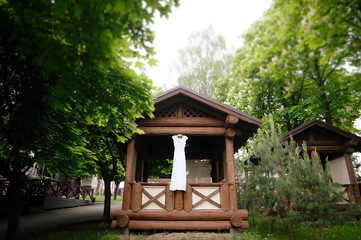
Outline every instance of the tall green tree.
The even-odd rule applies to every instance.
[[[88,154],[81,132],[90,124],[101,126],[108,132],[113,131],[118,141],[125,141],[137,129],[134,121],[145,112],[151,115],[152,107],[151,87],[150,82],[145,76],[136,74],[132,68],[134,60],[148,60],[153,51],[151,44],[154,36],[149,27],[155,13],[159,12],[161,16],[167,16],[172,6],[178,4],[177,0],[154,1],[150,0],[114,0],[103,2],[92,0],[81,1],[66,0],[62,1],[0,1],[0,117],[0,174],[10,179],[9,194],[12,203],[8,223],[7,239],[16,239],[19,222],[21,189],[23,182],[27,180],[24,175],[27,166],[41,159],[51,162],[64,153],[70,153],[78,155]]]
[[[356,57],[345,46],[341,40],[334,42],[332,37],[324,37],[329,31],[322,29],[325,24],[313,25],[312,21],[319,23],[326,20],[315,12],[319,11],[311,7],[311,1],[289,1],[274,1],[273,5],[264,15],[262,19],[257,22],[243,35],[244,45],[237,53],[230,72],[223,77],[217,84],[216,95],[219,100],[227,102],[239,109],[260,118],[270,113],[274,115],[276,122],[284,126],[284,130],[290,130],[314,118],[320,119],[346,130],[354,132],[353,122],[360,116],[360,98],[361,94],[359,73],[350,71],[348,66],[351,62],[358,68]],[[315,1],[316,6],[328,8],[327,4],[321,4],[322,1]],[[328,23],[328,28],[337,29],[339,25]],[[349,7],[341,8],[347,16]],[[313,28],[313,38],[309,37]],[[337,20],[338,15],[332,17]],[[349,41],[345,37],[343,41]],[[320,40],[325,38],[329,41]],[[340,26],[344,30],[344,25]]]
[[[228,69],[230,65],[230,58],[231,56],[227,49],[226,42],[223,36],[220,35],[215,32],[212,26],[207,27],[209,28],[193,33],[188,39],[187,47],[178,51],[178,61],[175,62],[174,67],[175,71],[179,74],[178,79],[178,84],[188,87],[207,96],[213,97],[214,84]]]

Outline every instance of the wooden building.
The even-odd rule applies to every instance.
[[[122,209],[113,211],[113,227],[126,227],[130,230],[226,230],[235,228],[248,229],[247,210],[238,210],[237,205],[234,160],[234,154],[257,130],[262,125],[262,121],[212,99],[183,87],[177,87],[155,96],[154,102],[155,108],[154,114],[155,118],[146,117],[137,121],[138,127],[144,131],[144,135],[136,135],[128,142],[126,171],[123,204]],[[149,163],[155,160],[172,159],[174,150],[172,136],[177,134],[182,134],[188,136],[187,144],[185,151],[187,166],[193,166],[191,161],[198,161],[208,163],[205,165],[189,169],[186,191],[169,191],[169,179],[149,179]]]
[[[350,202],[355,202],[361,205],[361,198],[359,189],[351,159],[351,154],[355,152],[361,152],[361,138],[355,135],[318,120],[312,120],[290,131],[283,136],[283,141],[288,141],[292,137],[300,147],[304,141],[307,143],[307,147],[310,152],[317,150],[323,163],[323,165],[328,158],[331,175],[334,182],[338,182],[344,187],[345,193],[344,195],[345,203]]]

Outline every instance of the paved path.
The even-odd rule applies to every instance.
[[[19,232],[19,236],[28,236],[33,233],[40,232],[45,230],[67,225],[84,222],[102,220],[103,210],[103,202],[97,202],[93,205],[83,206],[77,207],[60,209],[56,210],[46,211],[40,211],[33,213],[28,214],[21,216]],[[0,218],[0,239],[4,239],[6,235],[7,222],[7,218]],[[121,208],[123,202],[112,202],[111,209],[112,210]]]

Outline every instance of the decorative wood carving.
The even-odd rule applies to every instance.
[[[188,105],[184,104],[183,107],[183,116],[186,118],[197,118],[210,117],[210,115],[200,110]]]
[[[154,112],[155,117],[158,118],[176,118],[177,116],[177,104],[173,104],[175,105],[172,105],[164,109],[162,109],[159,111]]]

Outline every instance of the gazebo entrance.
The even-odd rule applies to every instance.
[[[124,191],[123,208],[113,212],[113,226],[127,227],[131,230],[153,229],[158,230],[224,230],[234,228],[248,229],[247,210],[237,210],[237,198],[234,168],[234,154],[261,125],[262,121],[183,87],[179,87],[155,96],[155,119],[146,118],[136,121],[140,128],[144,131],[144,135],[135,136],[129,141],[127,151],[127,162]],[[187,180],[186,191],[169,191],[169,178],[163,178],[149,177],[150,167],[154,161],[166,161],[173,158],[174,149],[171,136],[181,134],[188,136],[185,152],[187,163]]]

